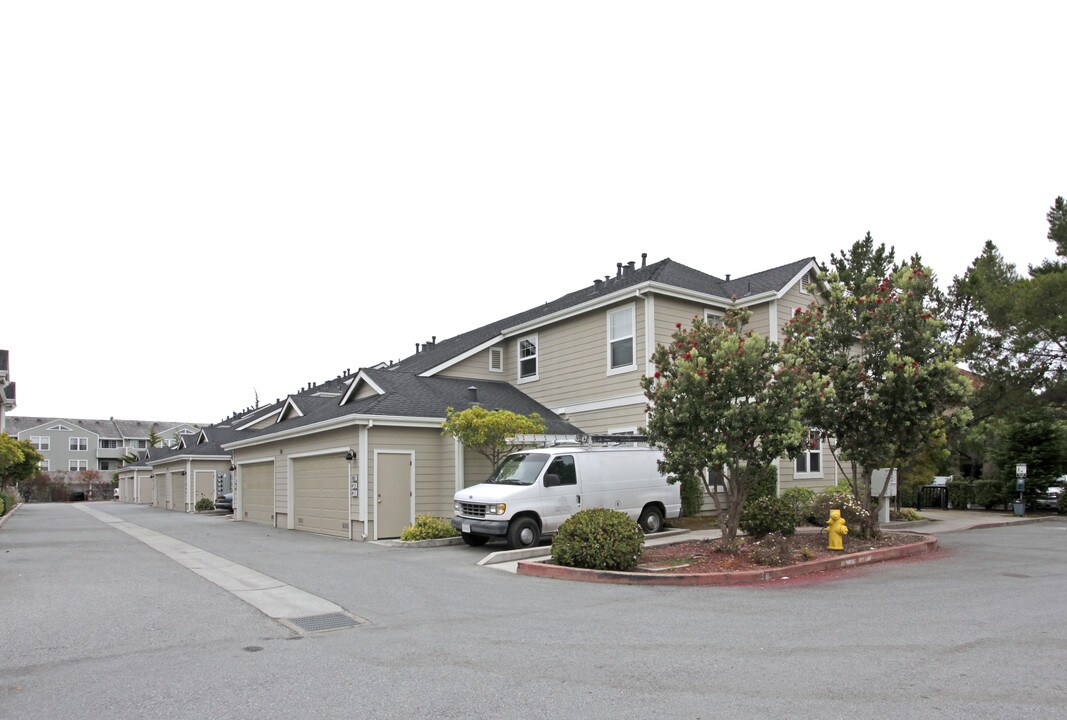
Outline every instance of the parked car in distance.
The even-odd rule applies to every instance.
[[[1061,476],[1051,483],[1044,497],[1038,498],[1037,505],[1044,508],[1057,509],[1059,499],[1067,484],[1067,476]]]
[[[218,495],[215,500],[215,510],[224,510],[228,512],[233,512],[233,492]]]

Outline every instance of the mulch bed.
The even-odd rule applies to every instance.
[[[646,547],[640,559],[638,572],[648,572],[653,574],[738,572],[764,569],[840,556],[846,554],[916,543],[919,537],[909,533],[886,532],[876,539],[864,539],[848,535],[843,538],[844,551],[827,550],[827,535],[815,528],[802,530],[789,537],[770,537],[760,541],[749,538],[739,538],[740,550],[736,552],[723,552],[721,540],[701,540]]]

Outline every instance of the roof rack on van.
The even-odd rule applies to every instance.
[[[648,443],[648,437],[644,435],[616,433],[618,434],[593,434],[580,436],[580,441],[586,445],[605,445],[610,444],[617,445],[622,444],[631,445],[635,443]]]
[[[545,448],[574,446],[575,447],[632,445],[637,444],[648,444],[648,438],[644,435],[615,433],[611,434],[555,435],[520,435],[507,439],[510,444],[520,446]]]

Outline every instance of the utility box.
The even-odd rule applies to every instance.
[[[886,468],[874,470],[872,474],[871,489],[871,493],[872,497],[878,497],[881,493],[883,487],[886,483],[886,478],[892,473],[888,486],[885,493],[885,497],[896,497],[897,493],[897,471]]]
[[[880,523],[886,523],[890,521],[890,498],[897,496],[897,473],[895,469],[884,468],[873,470],[871,482],[871,498],[878,498],[878,514]],[[885,487],[885,492],[882,496],[882,488]],[[890,481],[886,483],[887,477]]]
[[[232,477],[230,472],[219,471],[215,473],[216,485],[216,491],[217,495],[227,494],[233,492]]]

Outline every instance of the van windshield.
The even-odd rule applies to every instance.
[[[488,483],[514,485],[532,485],[536,480],[549,457],[546,453],[521,453],[511,455],[505,458],[486,482]]]

